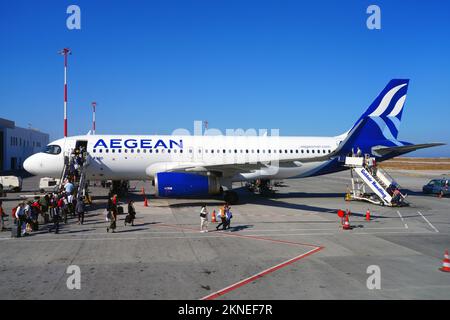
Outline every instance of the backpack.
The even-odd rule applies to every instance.
[[[12,210],[12,217],[15,219],[17,219],[16,215],[17,207],[14,207]]]

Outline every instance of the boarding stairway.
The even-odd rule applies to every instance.
[[[367,201],[377,205],[394,206],[406,205],[405,196],[400,193],[398,197],[394,197],[392,186],[396,186],[398,188],[399,186],[391,176],[384,170],[376,166],[375,158],[369,157],[367,154],[365,157],[351,156],[347,156],[345,160],[345,166],[351,168],[351,188],[347,193],[346,200],[358,200]],[[366,186],[376,195],[374,196],[366,191]]]
[[[59,183],[57,189],[57,190],[61,190],[64,184],[64,183],[68,177],[69,173],[69,167],[70,159],[69,154],[65,154],[64,157],[64,164],[63,169],[61,173],[61,178],[60,176]]]
[[[80,178],[78,184],[78,188],[77,193],[78,197],[82,197],[86,198],[87,194],[87,189],[89,185],[89,181],[87,180],[86,173],[87,167],[89,166],[90,162],[90,157],[88,153],[84,152],[82,156],[83,158],[83,163],[79,169],[80,173]]]
[[[78,181],[73,181],[76,183],[77,193],[77,197],[87,197],[87,190],[89,185],[89,181],[87,178],[86,172],[91,160],[89,153],[85,152],[81,153],[82,159],[82,164],[77,168],[79,177]],[[75,159],[73,155],[68,154],[64,156],[64,166],[61,175],[60,181],[58,187],[59,190],[61,190],[66,182],[69,178],[70,174],[70,167],[72,163]]]

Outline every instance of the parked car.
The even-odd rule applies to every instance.
[[[430,194],[439,194],[442,192],[443,195],[449,195],[450,193],[449,187],[450,179],[446,178],[443,178],[439,179],[433,179],[427,184],[423,186],[423,193]]]
[[[20,192],[22,189],[22,179],[21,177],[13,176],[0,176],[0,183],[3,187],[3,191],[9,191]]]
[[[39,186],[39,191],[42,193],[47,192],[51,192],[56,191],[59,185],[60,181],[60,179],[57,179],[48,177],[44,177],[40,179]]]

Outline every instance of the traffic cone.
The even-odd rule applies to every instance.
[[[346,211],[348,216],[352,215],[351,214],[351,212],[348,208]]]
[[[366,221],[370,221],[371,217],[370,219],[370,211],[369,208],[366,212],[366,216],[365,219]]]
[[[217,222],[216,218],[216,214],[215,210],[213,210],[211,220],[212,223],[216,223]]]
[[[444,256],[443,262],[443,266],[438,270],[440,270],[444,272],[450,272],[450,262],[448,250],[446,250]]]
[[[148,202],[146,196],[144,199],[144,207],[148,207]]]
[[[351,230],[351,227],[349,221],[349,216],[347,215],[345,215],[345,221],[344,219],[343,229],[346,230]]]

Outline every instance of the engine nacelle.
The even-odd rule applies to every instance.
[[[214,176],[201,175],[189,173],[167,172],[156,173],[154,180],[156,192],[156,196],[163,197],[179,197],[200,196],[204,196],[216,194],[221,194],[221,186],[218,178]]]

